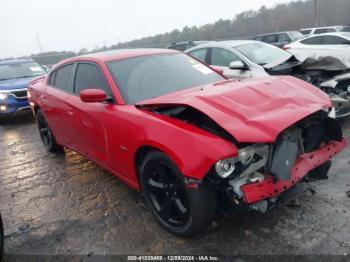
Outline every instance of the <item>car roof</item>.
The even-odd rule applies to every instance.
[[[192,52],[190,51],[196,50],[201,48],[210,47],[225,47],[234,48],[243,45],[247,44],[256,43],[267,44],[262,42],[253,40],[227,40],[223,41],[213,41],[199,45],[196,46],[189,49],[185,50],[185,53]]]
[[[343,36],[349,38],[350,38],[350,32],[332,32],[328,33],[325,33],[312,35],[305,38],[299,40],[303,40],[309,38],[320,36],[325,36],[329,35],[338,36]]]
[[[229,40],[225,41],[216,42],[226,46],[233,47],[239,46],[245,44],[255,43],[257,42],[261,43],[260,41],[250,40]]]
[[[198,45],[187,50],[189,50],[196,49],[200,47],[221,46],[223,46],[233,48],[241,45],[253,43],[258,43],[267,44],[260,41],[250,40],[226,40],[224,41],[212,41]]]
[[[59,65],[64,63],[77,61],[82,60],[89,60],[103,62],[107,62],[129,58],[148,55],[158,54],[177,53],[181,53],[180,51],[167,49],[143,48],[144,49],[138,48],[140,49],[118,49],[107,51],[87,54],[66,59],[60,62]]]
[[[320,27],[317,27],[303,28],[299,30],[307,30],[322,29],[332,28],[336,28],[339,26],[324,26]]]
[[[175,42],[171,43],[169,46],[181,45],[186,44],[199,44],[209,42],[205,40],[201,40],[203,41],[191,41]]]
[[[279,34],[287,33],[296,32],[300,32],[298,31],[282,31],[278,32],[275,32],[263,34],[256,35],[255,37],[262,36],[270,35]]]
[[[34,62],[34,60],[30,59],[11,59],[7,60],[0,60],[0,65],[14,64],[25,63]]]

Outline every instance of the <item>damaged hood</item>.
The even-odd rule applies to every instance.
[[[298,121],[320,110],[331,107],[331,103],[329,97],[319,89],[303,81],[293,77],[287,76],[282,76],[278,77],[273,77],[261,78],[258,80],[246,80],[239,82],[230,80],[214,84],[197,87],[181,91],[140,102],[136,105],[143,106],[160,106],[175,105],[188,106],[196,109],[207,115],[228,132],[239,142],[274,142],[279,134],[284,130]]]
[[[288,65],[295,65],[292,63],[300,63],[302,62],[293,55],[294,54],[289,54],[289,56],[282,57],[282,56],[275,60],[268,63],[262,66],[266,69],[270,69],[277,66],[290,62]]]

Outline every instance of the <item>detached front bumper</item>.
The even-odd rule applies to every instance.
[[[240,188],[243,193],[243,202],[247,204],[253,204],[265,199],[276,197],[293,186],[299,182],[312,170],[320,166],[328,161],[333,157],[340,152],[346,147],[347,143],[346,139],[344,137],[341,142],[333,141],[327,144],[319,149],[312,152],[301,155],[296,162],[294,166],[290,180],[277,180],[273,176],[269,174],[265,174],[265,178],[263,181],[244,185]]]

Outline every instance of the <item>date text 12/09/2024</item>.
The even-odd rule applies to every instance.
[[[218,261],[220,260],[219,257],[215,256],[208,256],[204,255],[196,256],[164,256],[161,255],[157,256],[129,256],[127,257],[128,261]]]

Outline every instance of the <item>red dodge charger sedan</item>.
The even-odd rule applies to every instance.
[[[340,125],[331,115],[332,105],[328,96],[317,88],[301,80],[287,76],[238,81],[229,80],[208,66],[181,52],[163,49],[131,49],[85,55],[62,61],[47,74],[32,81],[29,90],[29,100],[36,119],[42,141],[49,152],[61,151],[64,146],[80,153],[108,170],[130,186],[143,194],[158,222],[169,231],[178,235],[192,235],[206,227],[212,220],[218,208],[239,207],[265,212],[277,199],[279,195],[301,181],[327,178],[331,158],[345,148],[346,144]]]

